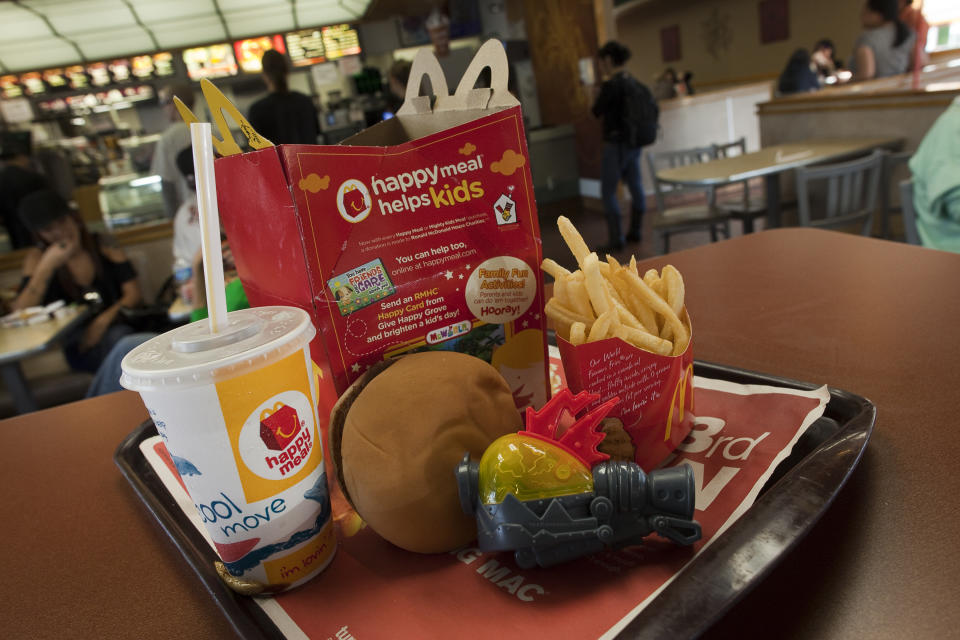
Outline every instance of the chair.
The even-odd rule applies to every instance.
[[[754,219],[765,216],[767,209],[767,205],[764,198],[756,195],[751,198],[750,188],[748,179],[731,185],[742,187],[742,196],[736,200],[722,199],[718,201],[717,206],[720,210],[730,213],[731,217],[742,222],[744,233],[752,233],[754,229]],[[725,158],[746,154],[746,144],[745,137],[741,137],[737,140],[723,144],[712,144],[715,158]]]
[[[801,167],[796,169],[798,212],[801,226],[825,228],[841,228],[863,220],[861,234],[867,236],[872,233],[873,217],[877,202],[883,158],[883,153],[878,151],[864,158],[836,164],[811,167]],[[811,203],[811,186],[820,182],[826,182],[826,200],[823,210],[823,216],[813,217]]]
[[[906,164],[913,155],[909,152],[903,152],[895,153],[884,150],[880,198],[881,225],[880,238],[890,239],[890,218],[891,214],[903,211],[902,205],[899,207],[892,205],[891,188],[895,183],[893,175],[899,165]]]
[[[715,159],[714,147],[698,147],[687,149],[646,153],[646,157],[654,185],[658,212],[652,226],[662,240],[662,253],[669,253],[669,238],[672,234],[708,229],[710,233],[712,242],[716,242],[718,228],[723,231],[726,237],[730,237],[729,224],[730,214],[716,208],[716,189],[712,186],[708,187],[675,185],[661,181],[657,172],[663,169],[690,165]],[[706,203],[699,202],[699,197],[691,205],[681,202],[676,206],[668,207],[666,201],[668,197],[690,196],[688,195],[706,196]],[[683,198],[689,203],[690,198]]]
[[[913,245],[922,245],[917,229],[916,220],[916,214],[913,202],[913,180],[910,179],[899,182],[902,216],[906,242]]]

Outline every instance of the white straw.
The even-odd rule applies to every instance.
[[[219,333],[227,328],[227,315],[224,277],[220,237],[220,233],[211,127],[210,123],[193,123],[190,124],[194,159],[194,167],[201,233],[201,243],[204,268],[207,305],[211,333]]]

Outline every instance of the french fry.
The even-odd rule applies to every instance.
[[[666,300],[675,313],[679,316],[683,308],[685,292],[684,282],[681,275],[677,269],[671,265],[665,265],[662,270],[662,278],[665,284],[666,292]]]
[[[641,348],[662,355],[669,355],[672,353],[674,346],[671,342],[638,330],[625,326],[621,326],[616,330],[615,335],[620,338]]]
[[[584,273],[586,289],[590,299],[591,304],[598,318],[603,314],[610,310],[611,306],[605,285],[605,281],[599,269],[599,262],[595,253],[590,253],[584,259],[582,267]]]
[[[569,219],[564,216],[559,216],[557,220],[558,227],[561,234],[568,247],[582,270],[584,263],[584,259],[591,253],[581,235]]]
[[[613,281],[614,285],[628,309],[641,323],[646,331],[654,335],[658,335],[659,331],[656,317],[652,310],[635,295],[631,293],[630,288],[625,274],[622,271]]]
[[[628,271],[624,271],[628,280],[632,285],[632,290],[640,297],[642,301],[649,305],[654,312],[664,317],[665,326],[669,324],[675,343],[684,343],[684,348],[689,339],[689,333],[677,315],[666,301],[662,298],[638,276]]]
[[[644,281],[647,285],[652,287],[654,283],[660,279],[660,275],[656,269],[651,268],[646,271],[643,276]]]
[[[600,315],[589,331],[587,341],[592,342],[606,338],[610,329],[612,322],[616,312],[611,309]]]
[[[573,311],[561,304],[552,297],[545,305],[545,312],[554,322],[558,324],[558,331],[564,335],[569,336],[569,331],[574,322],[581,322],[587,327],[592,326],[594,322],[593,318],[589,318]],[[564,331],[559,331],[562,327]]]
[[[581,322],[575,322],[570,326],[569,337],[569,342],[574,345],[584,344],[586,341],[586,325]]]
[[[558,280],[570,274],[571,272],[551,259],[547,258],[542,261],[541,266],[542,270],[552,276],[554,280]]]
[[[566,290],[570,303],[570,308],[576,312],[592,319],[594,318],[593,310],[584,282],[582,272],[578,271],[566,278]]]
[[[622,267],[618,261],[612,256],[608,254],[606,257],[607,262],[609,266],[612,271],[611,273],[615,273],[621,269]]]
[[[555,299],[564,306],[575,310],[573,306],[570,302],[569,294],[567,288],[567,280],[564,276],[559,278],[555,279],[553,289],[553,298]]]

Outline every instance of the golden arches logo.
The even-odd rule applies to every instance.
[[[687,389],[689,384],[690,404],[690,409],[692,412],[693,396],[693,391],[692,387],[693,379],[693,366],[692,361],[681,373],[672,395],[666,423],[664,441],[669,441],[671,434],[673,423],[674,409],[679,407],[677,422],[678,424],[683,421],[686,403]],[[679,405],[676,403],[679,394]]]
[[[262,149],[274,146],[272,142],[257,133],[249,122],[240,112],[235,105],[231,103],[213,83],[206,79],[202,79],[200,83],[202,91],[208,107],[221,138],[213,136],[213,145],[217,152],[222,156],[234,155],[242,152],[232,135],[224,114],[229,115],[239,127],[253,149]],[[181,117],[188,126],[199,121],[195,114],[178,98],[174,96],[174,103]]]

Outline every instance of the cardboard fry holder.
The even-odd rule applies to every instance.
[[[584,390],[601,395],[598,404],[617,396],[621,399],[605,421],[612,418],[620,421],[634,448],[634,459],[646,472],[655,469],[689,435],[693,422],[693,339],[691,330],[691,339],[684,353],[678,356],[663,356],[640,349],[618,338],[611,338],[574,346],[557,335],[557,341],[568,386],[574,394]]]
[[[219,209],[243,285],[253,306],[289,304],[308,310],[319,331],[310,353],[321,371],[322,398],[333,399],[375,362],[411,351],[454,350],[473,354],[493,364],[510,383],[519,406],[541,405],[547,398],[545,321],[543,311],[540,237],[520,105],[507,91],[507,59],[501,43],[489,40],[478,52],[452,96],[434,55],[424,50],[414,59],[405,102],[394,118],[378,124],[337,145],[274,145],[254,132],[242,115],[209,83],[202,83],[213,118],[224,131],[223,111],[234,118],[256,151],[241,154],[229,138],[216,142],[223,157],[216,161]],[[491,68],[492,88],[474,89],[480,71]],[[437,99],[418,95],[423,75],[427,75]],[[185,120],[194,117],[184,107]]]

